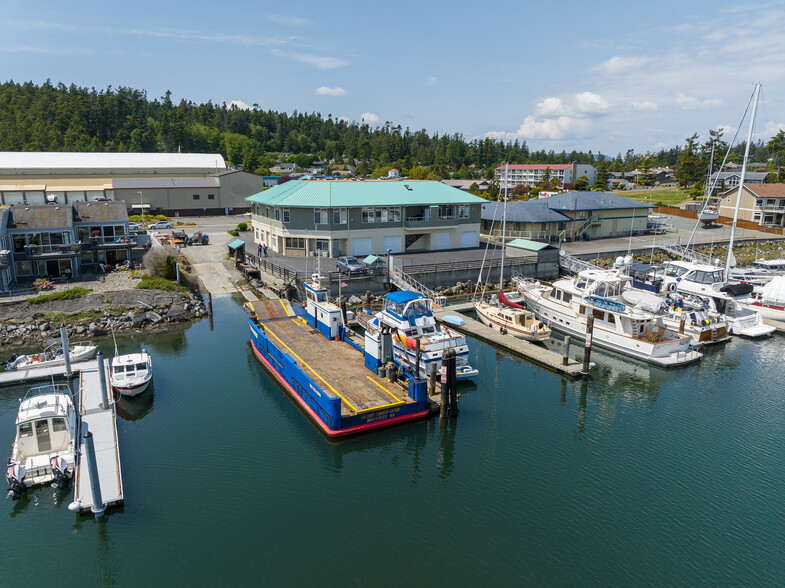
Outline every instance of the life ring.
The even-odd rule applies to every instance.
[[[667,285],[667,290],[671,292],[675,292],[677,289],[677,284],[672,282]]]

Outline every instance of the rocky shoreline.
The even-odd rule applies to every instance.
[[[87,338],[104,336],[110,334],[110,323],[115,332],[143,331],[196,320],[207,316],[207,310],[201,296],[191,293],[135,289],[94,293],[70,300],[60,300],[37,304],[32,304],[26,301],[0,303],[0,346],[35,345],[59,337],[59,327],[64,322],[68,327],[69,336],[72,341]]]

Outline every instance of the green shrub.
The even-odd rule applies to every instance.
[[[162,277],[167,280],[172,281],[176,280],[177,274],[174,260],[171,255],[167,255],[167,256],[164,262],[162,273]]]
[[[137,285],[136,287],[142,289],[159,290],[181,292],[186,292],[187,288],[183,286],[180,286],[170,281],[163,278],[154,278],[144,277]]]
[[[248,223],[242,222],[237,225],[237,230],[243,232],[248,231],[248,227],[247,224]]]
[[[232,229],[228,231],[229,234],[233,236],[238,236],[239,233],[237,229]]]
[[[89,293],[92,290],[81,287],[75,287],[66,290],[40,295],[27,300],[32,304],[39,304],[51,301],[60,300],[76,299]]]

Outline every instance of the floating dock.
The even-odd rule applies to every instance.
[[[64,377],[66,368],[64,364],[45,367],[33,367],[8,371],[0,372],[0,386],[6,386],[20,384],[28,382],[47,380]],[[71,370],[73,374],[77,374],[82,370],[91,366],[95,366],[96,361],[87,361],[83,362],[76,362],[71,364]]]
[[[451,306],[446,309],[433,311],[436,320],[446,325],[450,328],[470,335],[543,366],[572,377],[582,377],[583,364],[569,358],[566,365],[563,364],[563,356],[542,346],[508,335],[504,335],[480,322],[456,311]],[[442,319],[448,315],[458,316],[464,321],[464,325],[456,325],[451,322],[446,322]]]
[[[109,370],[108,363],[104,365],[107,390],[108,406],[103,406],[102,382],[99,372],[99,361],[81,362],[88,365],[81,368],[79,383],[79,411],[80,423],[79,450],[74,481],[74,499],[81,514],[93,508],[93,495],[86,454],[84,434],[88,431],[92,434],[101,498],[106,507],[121,504],[124,499],[117,429],[115,404],[109,382]]]
[[[252,337],[251,342],[256,357],[291,397],[325,434],[331,437],[345,436],[428,416],[434,401],[427,397],[426,383],[422,381],[410,382],[405,387],[382,378],[366,366],[363,350],[357,345],[345,340],[340,336],[327,338],[330,318],[320,307],[318,321],[301,307],[282,299],[249,302],[247,306]]]

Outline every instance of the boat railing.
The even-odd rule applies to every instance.
[[[66,384],[48,384],[39,386],[28,389],[22,400],[23,401],[36,396],[52,394],[67,394],[69,397],[74,398],[70,387]]]
[[[697,252],[693,249],[684,246],[678,243],[658,243],[658,247],[663,250],[695,263],[701,263],[707,265],[713,265],[711,257]]]

